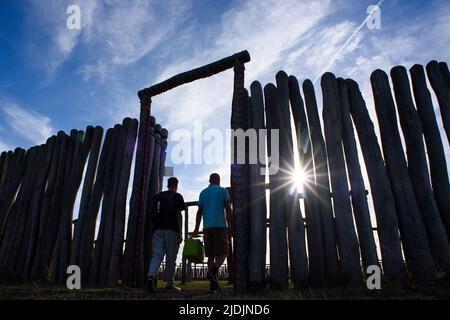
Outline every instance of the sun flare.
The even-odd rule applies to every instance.
[[[302,193],[304,189],[304,185],[307,181],[306,175],[305,174],[302,168],[296,168],[296,169],[294,173],[294,177],[295,184],[299,193]]]

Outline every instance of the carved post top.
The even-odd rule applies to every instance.
[[[162,128],[161,131],[161,139],[160,141],[161,145],[161,149],[166,151],[168,143],[167,141],[168,135],[168,130],[164,128]]]
[[[160,133],[161,135],[161,139],[167,139],[168,137],[168,130],[164,128],[162,128]]]
[[[161,135],[161,125],[157,124],[155,124],[154,127],[154,133],[156,136],[157,134],[159,138]]]

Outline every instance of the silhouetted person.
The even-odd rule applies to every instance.
[[[182,235],[182,220],[181,211],[185,209],[185,205],[183,197],[177,192],[178,182],[177,178],[172,177],[168,179],[168,190],[160,193],[153,197],[153,201],[152,218],[153,222],[152,253],[153,255],[150,263],[148,275],[148,291],[152,293],[156,292],[157,276],[159,268],[165,256],[166,258],[166,290],[175,291],[181,290],[174,285],[174,279],[176,260],[180,244],[183,240]]]
[[[200,223],[203,215],[203,230],[205,249],[205,253],[208,258],[208,270],[207,277],[210,282],[210,291],[220,291],[220,288],[217,275],[220,268],[228,254],[228,238],[227,234],[228,230],[227,219],[231,227],[232,211],[230,201],[230,196],[227,190],[220,186],[220,176],[216,173],[210,174],[210,185],[200,193],[199,200],[199,208],[197,214],[195,231],[193,233],[193,237],[198,236]]]

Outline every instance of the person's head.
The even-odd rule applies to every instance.
[[[167,185],[169,190],[171,191],[175,191],[175,192],[177,191],[178,183],[178,179],[174,177],[172,177],[168,179],[168,185]]]
[[[220,185],[220,175],[216,173],[212,173],[210,176],[209,183],[216,185]]]

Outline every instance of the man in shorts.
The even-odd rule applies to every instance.
[[[227,257],[228,253],[228,226],[232,226],[232,212],[229,193],[226,189],[220,186],[220,176],[216,173],[210,174],[209,186],[200,193],[199,202],[199,208],[197,214],[195,231],[191,234],[195,237],[198,236],[200,223],[203,216],[203,230],[205,249],[205,253],[208,258],[208,270],[207,277],[210,282],[210,291],[220,291],[220,288],[217,275],[220,268]]]

